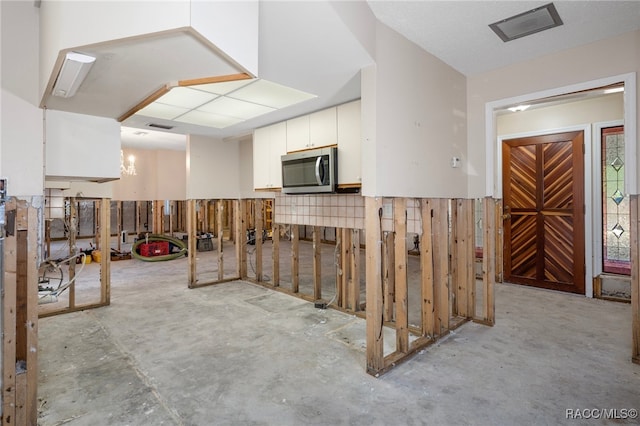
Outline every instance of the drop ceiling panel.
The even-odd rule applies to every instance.
[[[175,119],[175,121],[208,127],[223,128],[242,122],[242,119],[226,116],[204,112],[203,111],[193,110]]]
[[[139,111],[139,115],[144,115],[149,117],[153,117],[167,120],[171,120],[190,111],[190,108],[178,107],[155,102],[151,104]]]
[[[276,110],[273,108],[261,105],[255,103],[242,101],[226,97],[221,97],[199,108],[200,111],[216,114],[229,116],[245,120],[250,119]]]
[[[172,89],[160,98],[162,99],[155,102],[184,108],[194,109],[215,99],[217,95],[185,87],[177,87]]]

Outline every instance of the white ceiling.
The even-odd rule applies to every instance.
[[[554,1],[564,25],[504,44],[489,28],[489,24],[543,5],[549,1],[369,1],[355,4],[323,1],[262,1],[260,7],[259,78],[316,95],[313,99],[221,129],[205,128],[187,123],[159,122],[176,126],[169,133],[153,131],[147,124],[159,121],[137,113],[124,121],[123,146],[155,148],[159,146],[184,146],[185,134],[202,134],[231,139],[243,138],[255,128],[360,98],[360,69],[374,62],[367,48],[359,42],[366,39],[366,23],[376,18],[405,36],[465,75],[472,75],[630,31],[640,29],[640,1]],[[48,108],[114,118],[118,118],[162,87],[184,80],[212,77],[246,72],[241,66],[221,57],[214,46],[205,44],[197,34],[184,29],[145,37],[101,43],[78,49],[99,58],[75,97],[66,99],[44,96],[42,104]],[[356,18],[344,14],[349,7],[359,9]],[[345,22],[359,21],[360,28],[349,27]],[[53,83],[56,74],[54,69],[49,84]]]
[[[546,4],[551,1],[400,1],[368,0],[369,5],[378,19],[462,73],[469,76],[566,49],[625,33],[640,28],[640,1],[569,1],[565,0],[553,2],[563,22],[561,26],[526,37],[505,43],[489,28],[490,24]]]

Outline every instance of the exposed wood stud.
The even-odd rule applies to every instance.
[[[236,275],[241,279],[246,279],[246,259],[243,255],[246,251],[244,241],[244,234],[245,230],[244,225],[244,212],[245,200],[235,200],[233,204],[234,206],[234,228],[235,235],[234,239],[235,243],[235,250],[237,262],[236,263]],[[244,261],[244,272],[242,266]]]
[[[407,269],[408,261],[408,255],[406,239],[407,225],[406,198],[395,198],[393,207],[394,215],[395,244],[394,251],[395,257],[394,262],[395,268],[394,277],[395,293],[396,349],[397,352],[408,353],[409,347],[408,312],[408,273]]]
[[[467,199],[465,205],[465,227],[466,231],[465,235],[466,264],[466,296],[467,302],[466,317],[471,319],[475,317],[476,296],[475,285],[476,287],[475,266],[475,223],[474,218],[475,204],[475,200],[471,199]]]
[[[313,274],[314,296],[314,300],[320,300],[322,297],[322,290],[321,267],[321,228],[318,226],[313,226]]]
[[[262,245],[263,243],[262,238],[263,228],[264,206],[264,201],[261,199],[257,199],[255,203],[255,250],[255,277],[256,281],[260,282],[263,280],[262,273],[262,252],[263,254]]]
[[[365,197],[365,206],[366,258],[366,357],[367,373],[376,376],[380,374],[384,367],[383,324],[383,293],[381,276],[382,238],[381,226],[382,210],[382,198]]]
[[[122,249],[121,244],[121,240],[120,236],[122,231],[122,201],[117,201],[116,204],[116,227],[115,225],[116,230],[117,250],[120,252]],[[74,198],[73,200],[73,204],[77,203]]]
[[[110,295],[111,285],[110,278],[111,274],[110,267],[111,262],[110,255],[110,236],[111,232],[110,227],[110,199],[104,197],[101,201],[100,234],[102,241],[104,241],[103,247],[101,250],[101,266],[100,270],[101,294],[101,303],[106,304],[110,304]]]
[[[344,235],[343,229],[339,228],[335,228],[336,242],[336,254],[334,259],[336,267],[336,291],[335,300],[338,307],[343,307],[344,299],[344,282],[343,278],[344,274],[344,249],[343,245]]]
[[[421,202],[422,232],[420,242],[421,277],[422,317],[422,332],[423,336],[432,338],[436,336],[435,319],[435,306],[434,281],[434,267],[432,242],[433,238],[432,221],[433,210],[432,201],[424,198]]]
[[[449,328],[449,317],[450,313],[449,308],[449,274],[448,267],[449,263],[448,240],[448,199],[435,199],[434,204],[433,237],[434,279],[434,289],[435,311],[436,315],[435,320],[435,331],[438,336],[442,336]]]
[[[291,262],[292,292],[295,293],[299,293],[299,225],[290,225],[291,241]]]
[[[361,262],[360,243],[360,229],[353,229],[351,237],[351,284],[349,288],[350,300],[349,304],[352,310],[356,312],[361,310],[360,303],[360,266]]]
[[[72,256],[76,254],[77,250],[76,240],[78,232],[78,225],[77,202],[75,198],[70,198],[69,203],[70,207],[69,212],[69,255]],[[75,306],[75,281],[67,288],[68,294],[68,307],[72,310]],[[68,266],[69,270],[68,269],[69,280],[74,280],[75,276],[76,268],[75,262],[71,261]],[[111,240],[107,238],[102,240],[107,242]],[[105,243],[106,247],[110,247],[110,245]],[[104,254],[108,256],[108,253]],[[106,251],[106,249],[102,251]]]
[[[460,233],[459,213],[460,208],[459,201],[455,199],[451,201],[451,215],[450,219],[451,228],[451,232],[449,232],[449,242],[448,242],[451,252],[451,256],[449,256],[449,262],[448,266],[450,271],[451,287],[450,314],[454,316],[459,315],[458,307],[463,284],[460,278],[459,272],[460,264],[459,262],[460,258],[460,247],[459,242],[461,238]]]
[[[280,226],[274,223],[272,226],[272,258],[273,262],[272,269],[272,277],[273,275],[272,283],[275,287],[279,286],[280,278],[279,272],[280,256]]]
[[[483,243],[483,293],[484,299],[483,308],[484,322],[489,325],[493,325],[495,321],[494,286],[496,275],[496,225],[497,221],[496,212],[496,201],[490,197],[484,198],[483,219],[484,230]]]
[[[196,209],[196,200],[192,199],[187,200],[187,222],[188,244],[188,285],[191,289],[197,282],[196,265],[196,247],[197,243],[196,238],[197,216]]]
[[[225,204],[223,200],[218,200],[216,204],[217,206],[217,226],[218,230],[217,239],[217,246],[218,255],[217,259],[218,275],[218,280],[224,280],[224,267],[223,244],[223,226],[222,226],[224,211],[224,206]]]
[[[350,229],[342,228],[341,233],[342,237],[341,242],[341,258],[340,293],[340,302],[339,306],[345,309],[349,308],[349,291],[351,284],[351,260],[352,246],[351,237],[352,233]]]
[[[385,322],[392,322],[394,319],[394,312],[395,274],[396,270],[395,265],[395,232],[384,232],[382,242],[383,247],[382,266],[383,269],[382,274],[384,294],[383,306]]]

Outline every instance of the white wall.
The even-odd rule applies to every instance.
[[[190,0],[110,1],[99,0],[91,1],[58,1],[46,0],[41,3],[42,17],[41,62],[40,89],[45,88],[59,52],[63,49],[111,40],[188,26],[190,22]]]
[[[38,73],[39,63],[38,52],[39,24],[38,9],[33,6],[33,2],[13,2],[1,1],[0,6],[1,13],[0,22],[1,57],[0,128],[0,176],[8,178],[8,196],[43,196],[43,174],[42,111],[37,107],[39,99],[38,84]],[[22,65],[16,67],[16,62]]]
[[[187,180],[186,199],[237,199],[241,196],[239,169],[240,159],[240,153],[239,144],[235,142],[225,142],[217,138],[194,135],[189,135],[187,139]]]
[[[112,119],[52,110],[47,110],[45,114],[46,168],[46,176],[56,180],[71,179],[93,180],[114,179],[119,178],[120,151],[120,124]],[[42,129],[40,124],[38,131]]]
[[[640,30],[587,45],[499,69],[467,78],[468,143],[470,170],[468,184],[470,197],[483,197],[490,189],[486,187],[486,174],[487,146],[485,120],[485,105],[489,102],[510,98],[523,97],[529,94],[634,72],[640,72]],[[640,97],[640,85],[636,85],[636,95]],[[637,111],[633,121],[638,122]]]
[[[466,168],[450,168],[450,159],[454,156],[461,158],[463,165],[466,158],[466,90],[465,77],[443,62],[382,24],[377,24],[375,92],[375,144],[376,158],[374,163],[363,161],[363,168],[375,167],[376,180],[375,187],[366,183],[366,195],[416,197],[465,197],[467,183]],[[363,128],[364,138],[371,138],[372,131]],[[368,99],[363,92],[363,110],[366,111]],[[364,172],[363,178],[371,174]]]
[[[253,141],[251,136],[238,142],[239,146],[239,176],[240,198],[255,198],[257,196],[253,189]]]
[[[216,1],[212,2],[196,1],[191,1],[191,26],[214,44],[218,48],[253,75],[258,75],[258,65],[259,1]]]

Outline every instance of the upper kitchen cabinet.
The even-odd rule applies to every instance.
[[[254,180],[254,189],[259,190],[273,190],[281,188],[282,184],[281,165],[281,155],[286,154],[287,148],[287,122],[281,122],[273,125],[254,130],[253,141],[253,158]]]
[[[309,148],[310,141],[309,136],[309,114],[292,119],[286,121],[286,150],[289,152],[304,150]]]
[[[337,134],[338,156],[338,184],[344,186],[360,186],[361,182],[361,101],[357,100],[337,107]]]
[[[287,151],[292,152],[335,145],[337,144],[337,128],[336,107],[330,108],[292,119],[287,121]]]
[[[309,115],[309,148],[314,148],[335,145],[338,143],[337,136],[337,130],[336,107],[326,109],[316,112]]]

